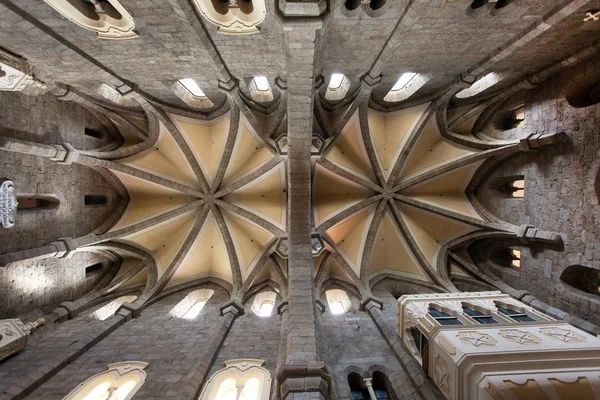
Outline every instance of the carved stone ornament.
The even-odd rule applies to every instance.
[[[521,331],[516,329],[510,329],[506,330],[501,330],[498,334],[508,341],[524,345],[537,345],[541,343],[541,339],[532,334],[528,332]]]
[[[451,383],[451,379],[447,363],[439,354],[435,359],[434,370],[434,380],[439,389],[447,396],[449,396]]]
[[[482,333],[475,331],[461,331],[456,336],[463,342],[472,345],[476,347],[496,347],[497,341],[488,334]]]
[[[6,320],[0,320],[0,361],[10,356],[18,353],[24,350],[27,340],[27,336],[34,330],[46,322],[43,318],[33,322],[25,324],[18,319],[8,319]]]
[[[194,0],[201,14],[211,23],[218,26],[218,32],[225,34],[238,34],[243,35],[259,33],[258,25],[264,21],[266,14],[266,7],[265,0],[253,0],[250,2],[239,1],[237,6],[230,6],[222,5],[227,9],[218,10],[214,7],[221,4],[208,0]]]
[[[17,210],[17,195],[14,184],[12,181],[4,179],[0,179],[0,222],[4,228],[10,228],[15,225]]]
[[[31,76],[27,75],[26,73],[22,72],[17,69],[3,63],[0,63],[0,70],[3,72],[0,76],[0,91],[22,91],[32,79]]]
[[[570,330],[554,327],[550,328],[540,328],[540,333],[541,333],[553,339],[561,341],[567,343],[584,343],[587,341],[585,337],[577,333]]]

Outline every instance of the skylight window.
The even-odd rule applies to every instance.
[[[261,304],[258,315],[260,317],[267,317],[271,316],[273,309],[274,306],[273,303],[272,303],[265,302]]]
[[[345,310],[341,302],[342,301],[332,301],[328,304],[330,305],[331,313],[335,315],[345,314]]]
[[[336,90],[340,88],[342,84],[345,77],[345,75],[340,73],[332,73],[328,88],[332,90]]]
[[[417,75],[417,73],[409,72],[405,72],[407,73],[402,74],[398,81],[396,83],[392,88],[391,91],[396,91],[404,89],[408,83],[409,84]]]
[[[189,78],[184,78],[186,79],[180,79],[179,81],[193,96],[200,97],[207,97],[198,85],[193,79]]]
[[[257,76],[253,78],[256,86],[256,89],[260,91],[267,91],[271,88],[270,87],[268,80],[265,76]]]
[[[351,309],[351,302],[347,295],[345,291],[338,289],[332,289],[325,292],[330,311],[334,315],[339,315],[344,314]]]
[[[390,103],[402,101],[407,99],[410,97],[428,82],[431,78],[431,74],[423,74],[411,72],[404,72],[386,95],[383,100]]]
[[[480,93],[493,86],[499,82],[503,79],[503,75],[493,72],[491,72],[478,80],[469,88],[463,90],[457,93],[456,96],[458,98],[466,98],[474,96]]]
[[[204,302],[197,302],[190,307],[188,311],[184,314],[182,318],[184,319],[191,320],[196,318],[199,314],[203,308],[206,303],[206,302],[202,301]]]

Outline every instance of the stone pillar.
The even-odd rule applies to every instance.
[[[202,354],[199,354],[198,360],[192,367],[183,383],[185,387],[182,399],[196,400],[201,392],[203,384],[207,380],[207,375],[217,356],[226,338],[233,323],[237,317],[244,314],[244,307],[238,299],[233,299],[221,307],[221,312],[222,318],[219,324],[213,331],[213,335],[211,341],[204,346]]]
[[[364,378],[363,381],[366,387],[369,394],[371,400],[377,400],[377,398],[372,385],[372,378]]]
[[[385,321],[385,317],[381,309],[382,305],[379,299],[371,298],[361,302],[361,308],[368,312],[374,322],[393,351],[393,354],[406,371],[416,390],[417,389],[423,399],[428,400],[443,400],[445,398],[425,373],[420,365],[414,358],[399,338],[394,329],[389,327]]]
[[[316,32],[322,25],[319,20],[295,25],[291,23],[285,27],[288,45],[288,135],[289,153],[288,184],[289,189],[288,202],[289,259],[288,264],[288,325],[286,363],[278,368],[277,377],[282,399],[327,399],[330,390],[331,380],[326,365],[320,360],[317,341],[317,313],[315,300],[314,273],[311,244],[311,162],[312,128],[315,77],[314,64]]]

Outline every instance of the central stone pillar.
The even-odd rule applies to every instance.
[[[317,339],[317,316],[311,243],[311,157],[312,129],[315,76],[314,65],[316,33],[321,27],[320,20],[296,25],[292,23],[285,26],[288,45],[287,63],[288,73],[288,141],[289,145],[288,160],[288,219],[289,245],[288,276],[289,294],[287,310],[288,316],[287,353],[285,362],[279,369],[277,375],[282,399],[326,399],[329,392],[331,380],[324,363],[320,360]]]

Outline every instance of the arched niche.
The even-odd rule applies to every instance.
[[[144,383],[146,378],[146,374],[144,370],[149,363],[138,361],[127,361],[108,365],[108,370],[90,378],[78,386],[65,397],[64,400],[75,400],[98,399],[105,398],[127,400],[131,399]]]
[[[265,0],[230,0],[226,1],[216,0],[194,0],[201,14],[211,23],[218,27],[218,32],[224,34],[233,34],[242,35],[255,34],[260,32],[258,25],[262,23],[266,16],[266,7]]]
[[[86,29],[97,32],[98,38],[104,39],[130,39],[138,37],[138,33],[134,32],[135,24],[133,18],[126,9],[122,6],[118,0],[43,0],[66,18],[78,25]]]
[[[595,269],[580,265],[571,265],[563,271],[560,277],[561,282],[572,288],[582,292],[596,296],[599,301],[600,299],[600,270]]]

